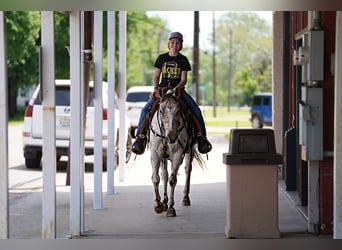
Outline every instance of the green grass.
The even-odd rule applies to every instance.
[[[227,107],[217,107],[216,110],[216,117],[214,117],[214,111],[212,107],[209,107],[202,111],[203,116],[206,124],[206,126],[215,127],[251,127],[250,116],[250,114],[249,109],[239,109],[233,108],[229,111],[228,112]]]
[[[9,118],[8,124],[10,125],[14,125],[22,123],[24,119],[25,107],[21,107],[23,108],[18,108],[18,113],[13,117]]]
[[[216,107],[216,116],[214,116],[214,111],[212,107],[206,107],[206,109],[202,109],[202,114],[209,134],[223,134],[228,140],[230,136],[230,132],[229,128],[251,128],[250,116],[250,112],[248,108],[242,108],[240,109],[236,108],[232,108],[228,111],[227,107]],[[208,129],[208,127],[215,127],[220,128],[216,130]]]
[[[250,115],[249,109],[244,108],[242,109],[232,108],[229,112],[226,107],[216,107],[216,117],[214,117],[214,111],[212,107],[207,107],[204,109],[202,109],[202,114],[204,118],[207,127],[217,127],[234,128],[241,127],[239,128],[246,127],[251,127],[251,122],[249,121]],[[9,124],[12,125],[18,124],[23,122],[24,116],[25,108],[20,108],[16,116],[9,119]],[[212,134],[220,134],[223,132],[209,132]]]

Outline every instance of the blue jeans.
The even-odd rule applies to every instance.
[[[201,127],[201,131],[200,131],[203,136],[206,136],[206,130],[204,120],[200,109],[197,104],[194,100],[188,93],[184,91],[183,98],[191,112],[197,119],[199,122]],[[149,99],[142,110],[140,115],[139,122],[136,132],[136,135],[139,135],[140,133],[141,126],[148,113],[150,108],[155,100],[156,99]],[[196,126],[194,126],[196,134],[199,132]]]

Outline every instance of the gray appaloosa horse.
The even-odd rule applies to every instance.
[[[159,214],[166,210],[168,218],[176,216],[174,196],[175,189],[177,182],[177,174],[180,166],[184,159],[186,179],[184,190],[184,194],[182,202],[184,206],[191,206],[189,195],[190,187],[190,178],[192,167],[192,162],[194,158],[200,167],[204,167],[204,162],[199,153],[194,146],[196,142],[194,138],[193,126],[188,130],[190,118],[181,108],[179,100],[182,97],[176,96],[170,89],[162,98],[160,102],[159,107],[153,116],[150,126],[149,144],[150,148],[152,169],[152,180],[154,188],[154,211]],[[160,182],[159,169],[161,169],[161,176],[164,186],[163,202],[159,193],[159,184]],[[171,163],[171,175],[168,174],[168,159]],[[168,182],[170,186],[170,200],[168,200]]]

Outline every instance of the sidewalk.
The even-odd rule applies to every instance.
[[[223,153],[228,152],[228,142],[220,136],[209,136],[210,141],[215,145],[213,151],[208,154],[209,160],[204,159],[208,167],[202,170],[195,165],[192,172],[190,197],[192,206],[183,208],[181,201],[184,182],[184,169],[180,167],[175,196],[177,218],[168,218],[164,214],[155,214],[153,210],[153,189],[150,177],[151,173],[148,151],[143,155],[132,158],[125,168],[125,181],[118,181],[118,171],[115,172],[115,195],[106,194],[106,173],[103,174],[103,209],[93,210],[93,176],[91,172],[85,173],[85,190],[84,231],[80,239],[176,239],[194,239],[198,238],[217,239],[226,239],[224,232],[226,224],[226,167],[223,163]],[[41,192],[38,191],[20,199],[19,197],[10,207],[10,239],[41,239]],[[329,236],[318,236],[307,234],[307,220],[285,192],[281,180],[279,186],[279,228],[282,238],[332,238]],[[61,239],[68,239],[70,232],[69,228],[70,200],[70,188],[62,183],[57,183],[56,238]]]

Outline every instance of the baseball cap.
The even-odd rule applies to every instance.
[[[183,35],[179,32],[172,32],[171,34],[170,32],[169,40],[173,38],[177,38],[181,40],[182,42],[183,40]]]

